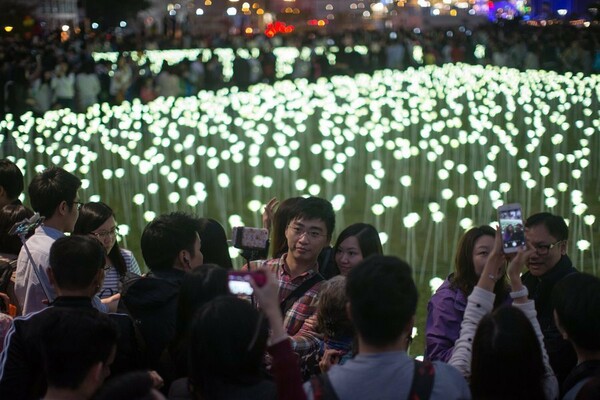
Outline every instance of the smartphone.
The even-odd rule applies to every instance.
[[[498,208],[498,218],[501,230],[503,247],[504,253],[514,253],[526,246],[523,219],[522,206],[518,203],[512,203],[510,204],[503,205]]]
[[[235,295],[244,295],[251,296],[253,293],[253,289],[250,283],[250,281],[252,278],[259,287],[263,286],[266,282],[266,276],[264,271],[259,270],[257,271],[232,271],[228,272],[228,284],[230,292]]]
[[[268,245],[269,231],[263,228],[243,227],[234,227],[232,234],[232,245],[237,248],[245,250],[261,250],[266,249]]]

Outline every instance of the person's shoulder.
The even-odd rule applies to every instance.
[[[133,258],[133,252],[127,249],[120,247],[119,250],[122,256],[127,259],[128,258]]]
[[[433,361],[432,363],[435,371],[434,386],[431,398],[448,399],[470,399],[470,392],[466,380],[457,369],[450,365],[440,361]]]

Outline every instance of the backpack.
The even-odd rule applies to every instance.
[[[414,370],[412,383],[408,398],[408,400],[429,400],[433,387],[435,374],[435,370],[432,363],[428,360],[422,361],[414,360]],[[340,400],[335,391],[328,377],[327,372],[320,375],[312,377],[310,382],[312,387],[314,400]]]

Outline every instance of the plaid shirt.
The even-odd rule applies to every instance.
[[[320,336],[316,331],[316,312],[321,284],[324,281],[319,281],[304,293],[290,308],[286,313],[284,317],[284,326],[288,334],[292,340],[292,347],[295,352],[301,355],[317,350],[320,342]],[[286,263],[286,253],[281,258],[258,261],[254,261],[250,263],[250,270],[263,269],[267,269],[275,273],[278,280],[279,288],[279,301],[282,302],[297,288],[305,281],[318,273],[318,263],[312,269],[293,279],[290,277],[289,268]]]

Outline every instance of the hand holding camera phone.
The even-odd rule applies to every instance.
[[[509,204],[503,205],[498,208],[498,218],[501,230],[503,251],[507,254],[511,253],[515,253],[520,249],[525,248],[526,243],[525,239],[523,217],[522,209],[520,203],[513,203]]]
[[[253,280],[259,288],[265,285],[267,278],[265,272],[261,270],[256,271],[230,271],[228,274],[228,284],[230,292],[235,295],[243,295],[252,296],[254,291],[249,281]]]

